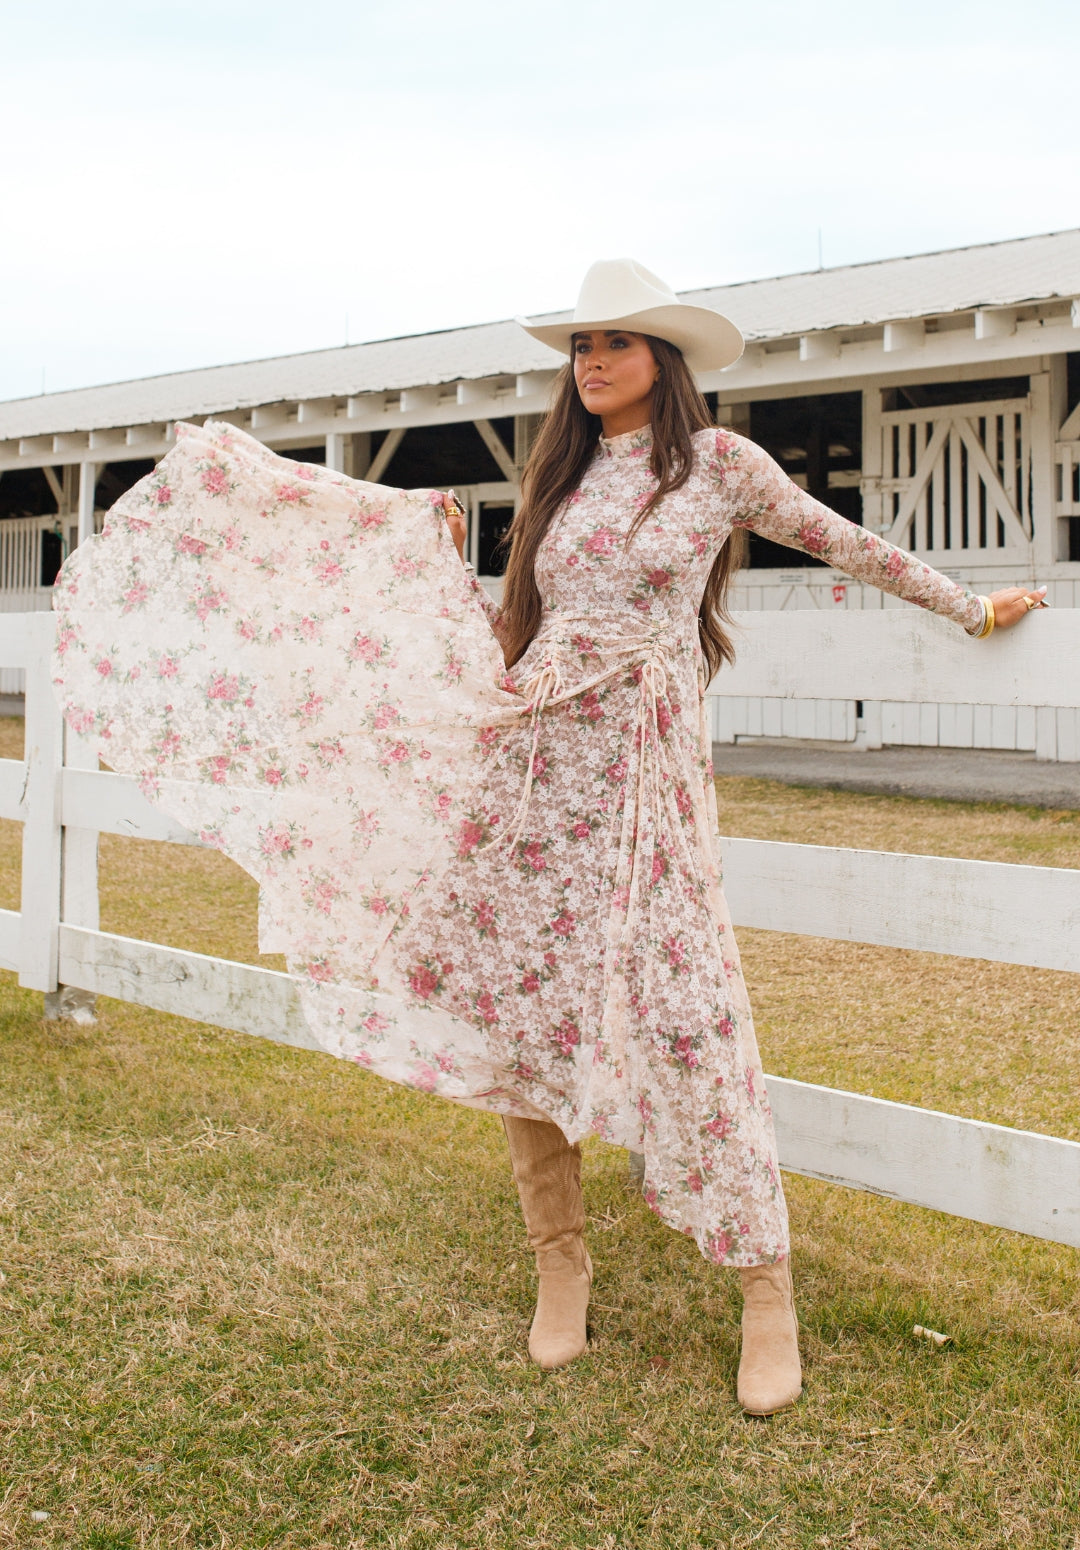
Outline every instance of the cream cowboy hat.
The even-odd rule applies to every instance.
[[[678,347],[691,369],[700,372],[717,370],[735,363],[743,353],[744,341],[739,329],[727,318],[713,309],[684,303],[663,281],[632,259],[596,261],[585,276],[571,321],[547,324],[520,317],[514,320],[533,337],[570,357],[573,333],[586,330],[625,330],[659,337]]]

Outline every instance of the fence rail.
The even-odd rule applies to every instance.
[[[97,835],[105,833],[187,845],[200,841],[150,806],[130,779],[101,771],[87,746],[65,729],[48,683],[53,617],[35,613],[0,616],[0,667],[26,669],[26,758],[0,761],[0,817],[23,822],[22,909],[0,911],[0,966],[16,972],[22,985],[50,994],[64,985],[306,1049],[316,1048],[301,1015],[296,982],[287,974],[120,936],[98,930]],[[736,925],[1080,972],[1080,871],[729,838],[723,841],[728,895]],[[786,1169],[1080,1248],[1080,1143],[769,1076],[781,1161]],[[714,694],[797,695],[1053,707],[1080,705],[1080,610],[1044,616],[1013,636],[974,643],[934,618],[915,613],[742,614],[740,663],[717,678]]]

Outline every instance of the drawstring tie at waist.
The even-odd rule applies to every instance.
[[[543,643],[550,635],[552,651],[528,679],[521,692],[530,721],[532,735],[522,793],[508,830],[478,849],[485,850],[505,845],[510,851],[524,834],[534,781],[542,714],[547,710],[579,697],[588,691],[639,667],[639,727],[642,743],[638,757],[635,815],[640,814],[644,798],[645,762],[645,727],[649,726],[659,741],[659,705],[668,688],[668,662],[658,633],[640,632],[602,636],[590,631],[588,638],[597,654],[609,659],[608,665],[591,676],[568,686],[563,672],[565,647],[564,628],[571,624],[590,625],[595,618],[560,614],[551,616],[533,643]]]

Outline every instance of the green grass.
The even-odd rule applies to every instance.
[[[717,1550],[722,1547],[1014,1546],[1074,1550],[1080,1522],[1080,1256],[1068,1250],[805,1180],[788,1178],[807,1379],[803,1404],[767,1423],[742,1418],[732,1398],[737,1349],[737,1287],[653,1217],[625,1186],[625,1154],[597,1143],[587,1148],[586,1195],[596,1279],[590,1354],[562,1374],[540,1374],[524,1355],[533,1284],[499,1121],[385,1085],[343,1064],[108,1001],[91,1029],[41,1021],[39,998],[0,979],[0,1096],[2,1251],[0,1294],[0,1545],[308,1550],[314,1547]],[[1069,977],[747,932],[741,936],[768,1069],[1075,1135],[1077,989]],[[731,832],[1078,864],[1077,817],[821,793],[743,781],[722,783],[723,827]],[[213,854],[113,840],[102,844],[104,926],[236,957],[254,958],[253,894],[247,880]],[[0,886],[12,892],[15,835],[0,834]],[[951,1334],[941,1351],[912,1335],[916,1322]]]

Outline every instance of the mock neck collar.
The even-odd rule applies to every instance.
[[[651,452],[653,441],[651,425],[647,425],[638,429],[612,437],[599,436],[599,446],[601,454],[605,458],[647,457]]]

